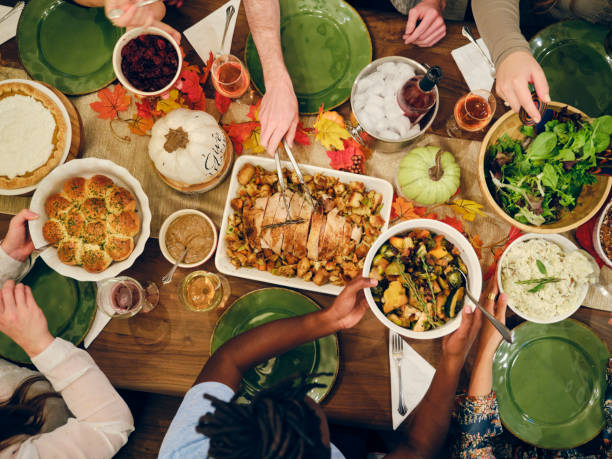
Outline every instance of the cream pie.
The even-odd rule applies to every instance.
[[[29,84],[18,82],[0,83],[0,154],[0,189],[15,189],[35,185],[60,163],[67,143],[67,126],[63,115],[56,103],[46,94]]]

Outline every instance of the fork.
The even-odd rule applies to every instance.
[[[396,333],[391,331],[391,337],[392,347],[391,351],[392,357],[395,362],[397,366],[398,374],[399,394],[399,398],[398,413],[403,417],[407,412],[407,410],[403,398],[402,373],[401,368],[401,364],[404,356],[403,349],[403,340],[400,335]]]

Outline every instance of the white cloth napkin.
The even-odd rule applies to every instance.
[[[97,307],[95,317],[90,328],[90,329],[84,339],[83,343],[85,348],[88,348],[94,340],[100,333],[111,319],[111,317],[104,313],[99,309]]]
[[[465,80],[470,90],[483,89],[490,91],[493,86],[494,78],[491,74],[491,70],[488,63],[474,44],[469,43],[450,52],[451,53]],[[490,52],[481,38],[476,41],[490,58]]]
[[[236,20],[241,2],[240,0],[231,0],[206,17],[183,32],[184,35],[189,41],[204,63],[208,61],[210,51],[215,55],[219,53],[224,54],[229,54],[232,42]],[[229,25],[223,50],[221,48],[221,42],[226,20],[226,10],[230,5],[234,5],[235,11]]]
[[[17,27],[20,15],[23,10],[24,5],[21,5],[18,9],[18,11],[13,12],[9,17],[0,23],[0,45],[12,38],[16,35]],[[12,9],[11,7],[0,5],[0,19]]]
[[[402,372],[403,394],[404,401],[407,411],[405,417],[399,414],[397,409],[399,405],[398,369],[391,352],[392,346],[391,340],[393,332],[389,332],[389,356],[390,366],[392,418],[393,428],[395,430],[421,401],[428,389],[435,373],[435,369],[410,346],[405,341],[403,347],[404,357],[402,361]]]

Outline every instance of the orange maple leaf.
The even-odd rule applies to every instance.
[[[127,95],[124,87],[117,83],[111,91],[108,87],[98,91],[97,95],[100,101],[96,101],[90,104],[91,108],[98,113],[98,118],[112,120],[118,117],[118,113],[127,110],[131,103],[131,97]]]
[[[200,83],[203,85],[205,84],[207,80],[211,70],[214,59],[214,54],[213,56],[212,50],[209,54],[209,57],[203,69],[202,77],[201,75],[200,79]]]
[[[422,215],[417,212],[417,209],[420,210],[421,208],[415,208],[413,201],[405,199],[405,198],[397,195],[393,201],[392,206],[393,216],[400,219],[404,220],[408,220],[413,219],[422,218]]]
[[[154,123],[154,118],[143,118],[137,117],[128,121],[129,128],[132,133],[142,136],[146,135],[149,130],[153,127]]]
[[[247,117],[254,121],[259,121],[258,115],[261,102],[260,98],[255,104],[251,104],[249,107],[249,111],[248,112]]]
[[[479,234],[477,234],[472,237],[473,236],[469,236],[470,243],[471,243],[476,252],[479,259],[482,258],[482,252],[481,250],[483,246],[483,242],[481,239]]]
[[[260,123],[256,122],[248,122],[244,123],[231,123],[223,126],[224,130],[226,131],[232,142],[236,153],[238,156],[242,153],[244,146],[244,142],[250,137],[254,130],[260,126]]]

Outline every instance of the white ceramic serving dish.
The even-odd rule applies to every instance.
[[[231,206],[231,200],[236,197],[240,186],[237,180],[237,174],[247,162],[271,171],[276,171],[274,158],[245,155],[241,155],[235,162],[230,178],[230,183],[219,233],[219,239],[217,251],[215,257],[215,263],[217,270],[225,274],[259,281],[274,284],[333,295],[338,295],[344,288],[329,283],[318,287],[314,282],[308,282],[296,277],[292,278],[274,275],[266,271],[260,271],[255,268],[235,268],[231,263],[226,251],[225,235],[227,231],[229,216],[233,214]],[[373,190],[383,195],[381,215],[387,223],[382,227],[383,232],[387,227],[390,216],[393,196],[393,188],[391,184],[383,179],[361,175],[314,166],[300,164],[301,172],[313,175],[319,173],[338,178],[342,183],[349,183],[353,181],[363,182],[367,190]],[[281,161],[283,167],[291,168],[291,164],[287,161]]]
[[[107,269],[100,273],[90,273],[81,267],[64,264],[57,258],[57,250],[52,247],[43,250],[40,255],[47,265],[62,275],[73,278],[79,281],[97,281],[114,277],[130,267],[143,251],[147,240],[150,235],[151,214],[149,206],[149,201],[140,184],[126,169],[109,160],[94,158],[86,158],[73,160],[58,167],[40,182],[31,200],[30,209],[39,214],[40,218],[29,222],[29,229],[35,248],[47,245],[42,233],[43,224],[48,220],[45,209],[45,203],[48,197],[55,193],[60,192],[65,181],[72,177],[81,177],[88,178],[97,174],[106,175],[118,185],[126,188],[131,191],[136,200],[136,210],[140,217],[141,223],[140,232],[134,237],[134,249],[127,259],[119,262],[113,262]]]
[[[541,234],[531,233],[522,236],[513,241],[504,251],[498,262],[497,271],[496,275],[500,293],[503,292],[501,273],[505,257],[509,250],[515,245],[531,239],[543,239],[555,243],[568,253],[578,249],[574,243],[564,236],[557,234]],[[508,298],[508,307],[517,315],[524,319],[535,323],[546,324],[559,322],[571,316],[579,309],[587,295],[589,284],[584,284],[583,291],[579,296],[580,300],[575,307],[568,314],[556,317],[549,320],[544,320],[540,318],[532,317],[525,313],[520,311],[514,307]]]
[[[467,238],[454,228],[447,224],[433,219],[413,219],[395,225],[380,235],[371,248],[366,258],[363,270],[363,276],[368,277],[371,270],[373,260],[381,246],[393,236],[411,231],[415,229],[426,229],[438,235],[442,235],[459,250],[461,258],[468,270],[469,290],[476,299],[480,296],[482,287],[482,273],[477,254]],[[432,339],[442,337],[451,333],[457,329],[461,322],[461,313],[457,315],[442,326],[422,332],[418,332],[399,326],[388,319],[380,309],[372,297],[371,291],[368,287],[365,291],[365,296],[372,312],[386,327],[405,337],[416,339]],[[466,294],[464,307],[471,307],[473,311],[476,306],[472,304]]]
[[[67,127],[66,132],[67,141],[59,163],[57,167],[58,167],[64,163],[69,153],[72,142],[72,129],[69,115],[65,107],[55,93],[45,86],[35,81],[22,79],[8,79],[0,82],[0,86],[7,83],[20,83],[30,85],[48,96],[59,109]],[[0,189],[0,195],[16,196],[25,194],[35,190],[41,182],[31,186],[14,189]]]
[[[612,268],[612,260],[609,259],[604,251],[601,243],[600,234],[603,221],[607,213],[612,206],[612,198],[604,207],[595,226],[593,233],[593,243],[595,250],[597,254],[606,265]]]
[[[182,66],[182,54],[178,44],[175,41],[170,34],[163,30],[156,27],[138,27],[127,31],[122,35],[116,43],[113,52],[112,61],[115,74],[122,85],[131,92],[144,97],[151,96],[156,96],[162,94],[170,89],[176,82],[180,74]],[[178,57],[178,64],[176,74],[169,84],[160,90],[152,92],[145,92],[137,89],[125,77],[121,68],[121,52],[124,46],[130,41],[141,35],[158,35],[165,38],[173,45]]]
[[[213,231],[214,237],[214,243],[209,253],[201,260],[194,263],[179,263],[177,267],[184,268],[194,268],[203,264],[211,258],[214,253],[218,243],[218,231],[213,221],[203,212],[193,209],[181,209],[173,213],[166,218],[163,223],[160,230],[158,239],[161,252],[168,262],[170,262],[173,266],[176,261],[169,253],[165,242],[166,233],[170,224],[177,218],[184,215],[190,215],[194,214],[203,217],[210,225]]]

